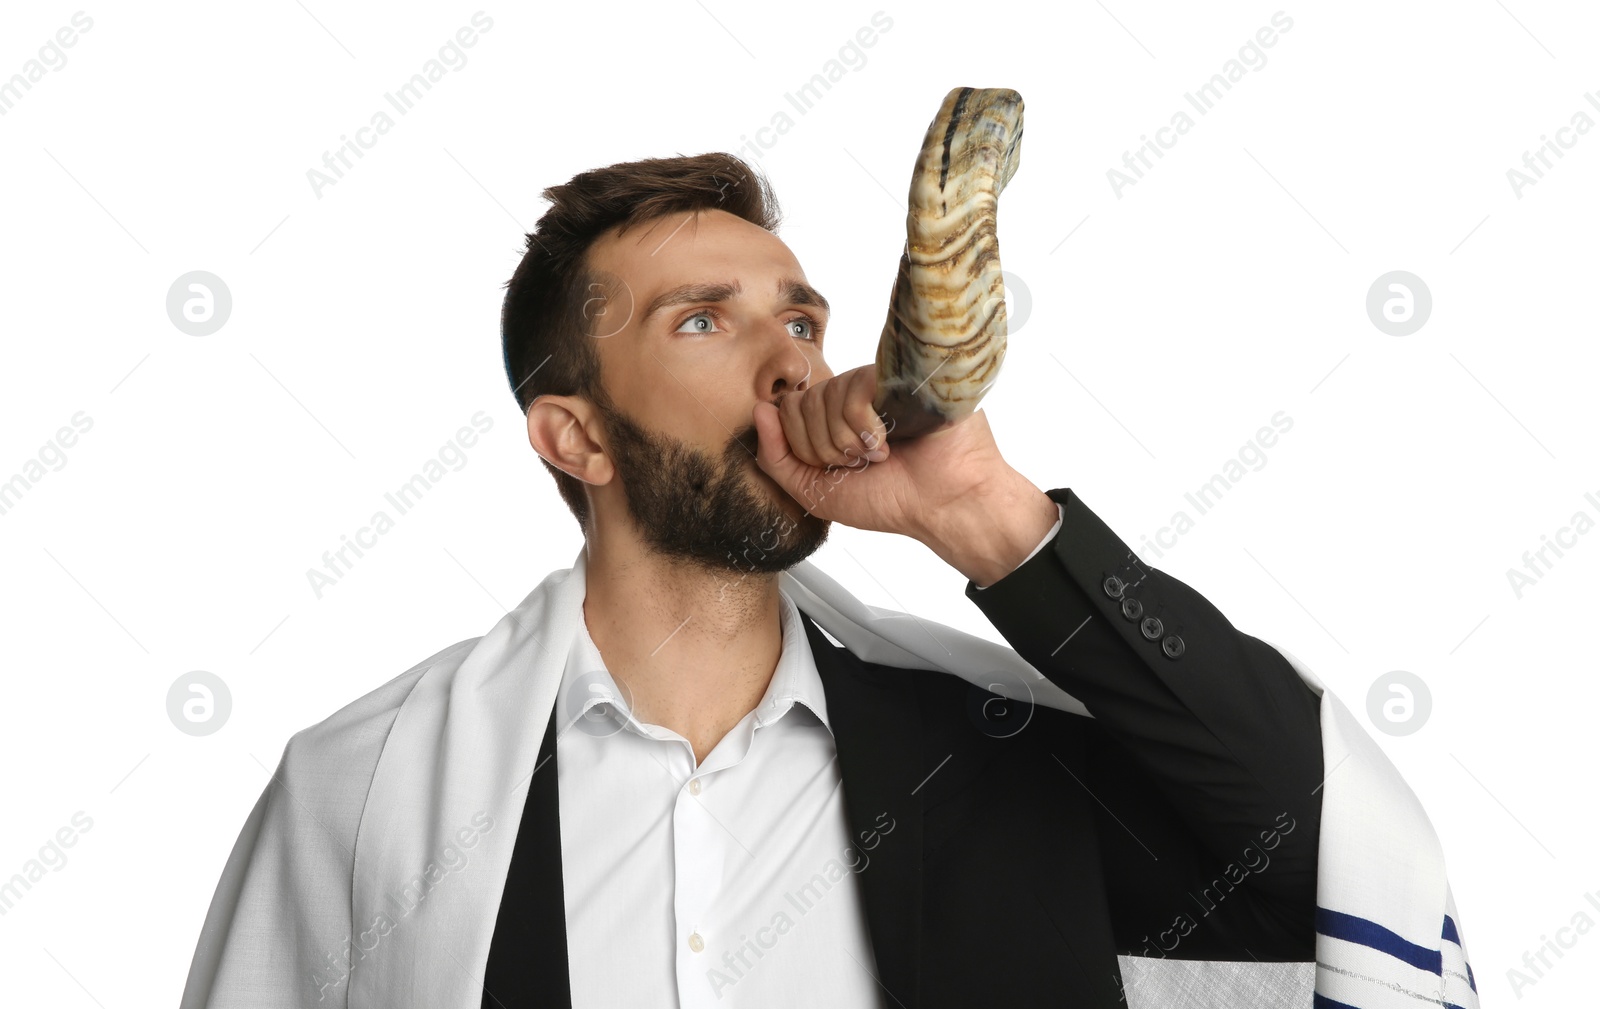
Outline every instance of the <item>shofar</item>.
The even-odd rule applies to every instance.
[[[877,389],[875,408],[884,417],[891,441],[915,437],[970,414],[997,376],[1004,357],[1007,332],[1004,291],[996,233],[997,198],[1019,167],[1024,105],[1018,92],[999,88],[956,88],[949,92],[928,129],[915,168],[908,197],[907,240],[876,357]]]

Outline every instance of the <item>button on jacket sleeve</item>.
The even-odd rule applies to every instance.
[[[1318,698],[1274,647],[1235,628],[1221,612],[1190,586],[1146,564],[1067,488],[1047,492],[1062,507],[1062,520],[1049,543],[1000,581],[982,590],[969,582],[966,593],[1023,658],[1086,705],[1095,718],[1083,723],[1090,740],[1082,784],[1096,799],[1103,876],[1120,953],[1192,959],[1313,960],[1322,759]]]

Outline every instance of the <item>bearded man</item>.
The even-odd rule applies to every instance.
[[[580,526],[585,544],[573,569],[553,573],[486,635],[450,646],[293,738],[228,862],[195,956],[184,1006],[826,1006],[1123,1005],[1118,955],[1266,963],[1315,960],[1324,760],[1318,693],[1277,648],[1238,630],[1194,589],[1143,562],[1070,489],[1041,490],[1004,460],[984,414],[891,445],[869,366],[834,374],[824,356],[830,309],[782,239],[770,185],[736,157],[717,154],[613,164],[557,185],[504,295],[503,360],[532,444]],[[966,592],[1011,648],[855,602],[807,562],[834,523],[912,537],[968,579]]]

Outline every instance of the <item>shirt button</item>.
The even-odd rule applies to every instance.
[[[702,789],[700,778],[694,778],[689,784],[689,790],[692,795],[699,795]]]
[[[697,932],[690,934],[688,944],[691,950],[698,953],[704,950],[704,942]]]

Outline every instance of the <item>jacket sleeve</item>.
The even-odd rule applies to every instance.
[[[1079,783],[1092,794],[1099,814],[1101,867],[1120,953],[1187,959],[1314,960],[1317,861],[1323,767],[1318,696],[1275,648],[1237,629],[1197,591],[1143,561],[1067,488],[1047,492],[1064,509],[1061,525],[1048,544],[1000,581],[982,590],[968,582],[967,594],[1024,660],[1085,704],[1094,717]]]

